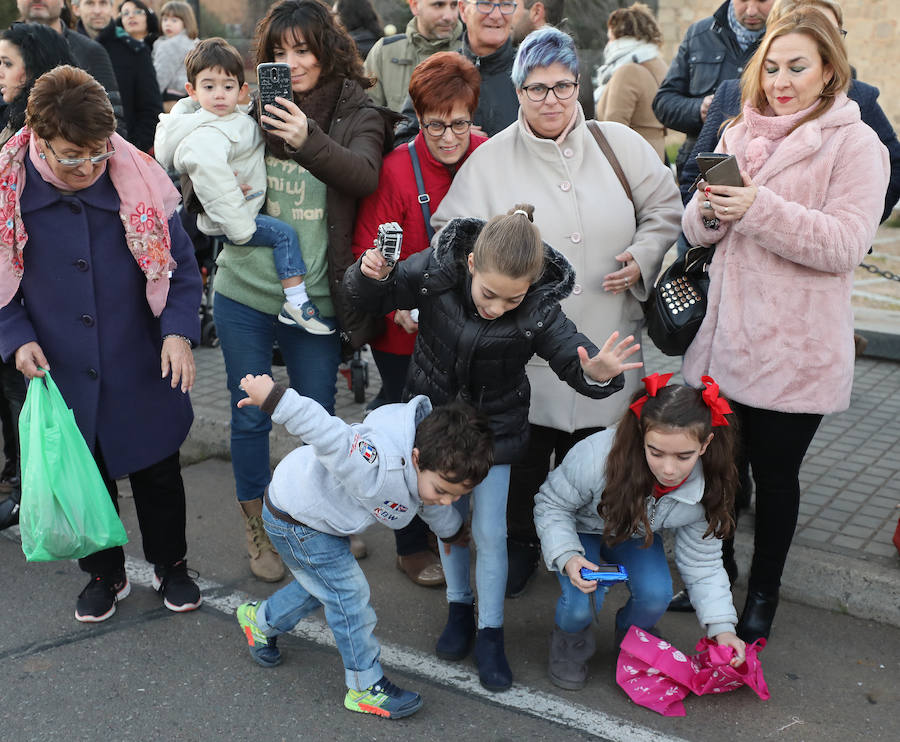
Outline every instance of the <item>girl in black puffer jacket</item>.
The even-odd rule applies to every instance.
[[[381,316],[395,309],[419,309],[418,334],[405,385],[404,399],[425,393],[436,406],[459,397],[473,404],[490,416],[495,438],[494,468],[475,490],[472,530],[478,553],[476,580],[479,602],[476,660],[482,684],[493,691],[509,688],[513,679],[503,648],[503,604],[507,576],[506,507],[510,464],[518,460],[526,449],[530,390],[524,364],[536,353],[548,361],[560,378],[588,397],[603,398],[623,388],[622,372],[642,365],[625,361],[637,349],[631,336],[620,342],[615,332],[599,350],[566,318],[558,303],[572,291],[575,271],[562,255],[542,242],[532,219],[533,206],[517,206],[508,215],[495,217],[488,224],[479,219],[453,219],[440,234],[437,245],[390,267],[377,250],[369,250],[345,273],[343,284],[349,304]],[[458,661],[468,654],[475,634],[474,599],[469,580],[469,549],[463,546],[445,547],[441,555],[450,606],[448,623],[437,643],[437,656]],[[469,505],[468,496],[455,503],[467,517]]]

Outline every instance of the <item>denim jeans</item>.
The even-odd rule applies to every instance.
[[[508,568],[506,542],[506,505],[511,465],[495,465],[490,470],[487,477],[473,489],[472,494],[461,498],[453,505],[465,519],[469,515],[470,497],[472,501],[472,537],[477,550],[476,571],[476,586],[479,600],[478,609],[478,628],[503,626],[505,594]],[[474,599],[470,581],[470,549],[466,547],[452,546],[449,556],[441,547],[440,556],[446,578],[448,602],[472,603]]]
[[[650,548],[643,549],[643,538],[629,538],[615,546],[606,546],[601,534],[578,534],[585,551],[586,558],[596,564],[611,563],[622,564],[629,574],[627,585],[631,595],[627,603],[616,614],[616,628],[625,631],[632,625],[645,629],[651,629],[665,612],[672,597],[672,584],[661,535],[655,534]],[[593,614],[590,597],[576,588],[565,573],[557,574],[563,592],[557,602],[555,621],[558,627],[567,633],[576,633],[586,628],[592,622]],[[595,594],[596,610],[600,610],[608,588],[600,584]]]
[[[286,364],[291,386],[299,393],[318,401],[330,414],[334,414],[337,370],[340,359],[340,335],[312,335],[299,328],[280,323],[275,315],[265,314],[217,293],[214,304],[214,318],[225,362],[228,388],[231,395],[231,454],[238,501],[247,501],[261,498],[270,480],[269,435],[272,425],[270,416],[253,406],[238,408],[235,403],[246,396],[238,385],[245,374],[272,374],[272,345],[277,340]]]
[[[370,591],[366,578],[349,548],[349,539],[324,533],[311,528],[286,522],[274,517],[268,506],[264,505],[262,519],[271,542],[294,577],[294,581],[279,590],[262,603],[257,610],[257,625],[267,637],[290,631],[299,621],[320,607],[324,607],[325,617],[343,661],[346,685],[353,690],[363,690],[380,680],[384,673],[379,661],[380,646],[373,633],[377,617],[369,601]]]
[[[273,251],[274,264],[279,280],[283,280],[297,276],[304,276],[307,272],[307,268],[303,258],[296,230],[287,223],[276,218],[260,213],[255,219],[256,231],[246,244],[256,246],[270,247]],[[211,235],[216,239],[228,240],[225,235]]]
[[[280,280],[307,274],[307,268],[303,258],[296,230],[288,224],[276,218],[260,213],[256,218],[256,231],[248,244],[272,247],[275,268]]]

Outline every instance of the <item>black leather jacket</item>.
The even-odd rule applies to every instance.
[[[471,299],[471,281],[466,261],[485,222],[475,218],[452,219],[440,234],[436,248],[429,248],[400,261],[385,282],[369,279],[361,273],[359,260],[344,273],[343,288],[350,302],[358,308],[381,316],[397,308],[419,308],[419,329],[404,388],[404,400],[424,393],[436,406],[461,397],[489,415],[495,438],[495,464],[515,463],[527,451],[530,386],[525,370],[526,362],[536,353],[547,360],[557,375],[576,390],[592,398],[603,398],[624,388],[621,374],[602,387],[586,382],[577,354],[577,346],[584,346],[591,356],[599,350],[564,314],[558,302],[571,292],[575,278],[574,270],[562,254],[545,244],[546,263],[544,272],[518,307],[491,321],[483,320],[477,312]]]

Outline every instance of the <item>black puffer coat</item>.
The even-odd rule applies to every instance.
[[[479,219],[461,218],[451,220],[441,233],[436,248],[429,248],[398,263],[387,280],[378,281],[362,276],[359,260],[344,273],[343,287],[349,302],[360,309],[382,315],[396,309],[419,308],[419,330],[404,389],[404,399],[425,393],[436,406],[460,397],[475,405],[491,418],[495,439],[495,464],[515,463],[526,452],[530,388],[524,365],[536,353],[547,361],[558,376],[578,391],[593,398],[603,398],[624,388],[621,374],[604,387],[587,383],[577,355],[577,346],[584,346],[591,356],[599,350],[564,314],[558,303],[570,293],[574,284],[574,270],[562,254],[545,244],[546,264],[542,277],[532,286],[521,304],[495,320],[483,320],[477,312],[471,298],[471,280],[466,260],[485,222]]]

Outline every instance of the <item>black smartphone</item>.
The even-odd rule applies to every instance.
[[[264,107],[268,104],[275,105],[281,108],[275,101],[275,97],[282,97],[292,101],[291,73],[289,65],[282,63],[262,63],[257,66],[257,72],[259,95],[259,115],[269,115]],[[272,126],[262,123],[263,128],[271,130]]]

